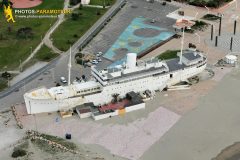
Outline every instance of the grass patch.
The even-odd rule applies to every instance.
[[[115,3],[116,0],[91,0],[90,3],[90,5],[97,5],[104,6],[104,2],[105,2],[105,6],[109,6]]]
[[[179,57],[177,55],[178,52],[180,52],[180,50],[168,50],[160,54],[157,58],[162,60],[166,60],[175,58]]]
[[[45,134],[41,134],[42,137],[49,140],[53,141],[62,145],[69,149],[73,150],[77,149],[77,146],[73,143],[65,140],[65,139],[55,136]]]
[[[194,24],[191,28],[195,30],[203,30],[207,28],[208,24],[206,22],[202,21],[195,21],[195,26]]]
[[[220,19],[218,18],[220,17],[212,14],[207,14],[203,16],[202,19],[213,21]]]
[[[25,70],[30,67],[34,65],[36,63],[40,61],[47,62],[49,62],[58,56],[60,55],[56,53],[55,53],[49,48],[45,45],[43,45],[39,51],[38,51],[34,57],[23,66],[23,70]]]
[[[39,51],[37,53],[34,58],[35,58],[40,61],[44,61],[48,62],[50,61],[59,55],[60,54],[55,53],[49,48],[45,45],[43,45]]]
[[[0,31],[0,71],[4,69],[2,68],[7,68],[7,70],[12,70],[19,66],[19,60],[23,61],[29,56],[31,51],[30,47],[34,48],[39,44],[41,40],[41,36],[44,36],[47,30],[50,28],[50,24],[55,24],[53,23],[57,20],[54,18],[43,18],[39,19],[33,18],[15,18],[16,23],[7,23],[5,18],[2,11],[1,13],[0,11],[0,20],[1,24]],[[63,8],[63,4],[64,0],[45,0],[42,4],[32,9],[59,9]],[[33,36],[32,38],[17,38],[17,30],[24,27],[30,27],[32,28]]]
[[[82,7],[82,9],[81,10],[77,10],[77,12],[79,15],[79,16],[77,20],[73,20],[71,15],[66,16],[67,20],[65,21],[64,21],[52,35],[54,45],[61,50],[64,51],[68,50],[69,46],[75,43],[91,26],[108,10],[106,9],[99,9],[88,7]],[[102,14],[101,15],[97,15],[97,11],[98,11]]]
[[[59,137],[46,134],[41,134],[41,137],[45,139],[49,140],[53,142],[55,142],[62,145],[63,146],[64,146],[69,149],[74,150],[78,149],[77,148],[77,146],[75,144],[64,139]],[[57,152],[62,151],[64,151],[59,148],[56,148],[51,146],[44,141],[37,139],[36,140],[32,140],[32,142],[42,150],[51,154],[55,154]]]

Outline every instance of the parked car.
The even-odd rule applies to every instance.
[[[60,81],[63,83],[67,83],[67,81],[65,77],[60,77]]]
[[[85,68],[87,65],[87,67],[91,67],[92,65],[92,63],[90,62],[88,62],[84,64]]]
[[[98,63],[99,62],[102,62],[102,59],[101,58],[97,58]]]
[[[104,54],[102,52],[98,52],[97,55],[98,56],[102,56]]]
[[[82,79],[83,78],[76,77],[75,81],[80,83]]]
[[[151,23],[155,23],[156,21],[157,20],[153,19],[152,18]]]
[[[94,59],[93,61],[92,59],[92,64],[98,64],[98,61]]]

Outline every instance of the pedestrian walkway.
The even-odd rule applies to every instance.
[[[240,52],[240,34],[232,35],[234,34],[229,33],[225,33],[220,36],[218,36],[218,42],[217,47],[221,48],[222,49],[227,52]],[[209,39],[208,38],[207,43],[211,45],[213,47],[215,47],[216,40],[214,36],[213,40]],[[232,38],[233,38],[232,45],[232,50],[230,49],[231,39]]]
[[[104,7],[100,5],[82,5],[86,7],[99,8],[109,8],[111,6],[106,6]]]

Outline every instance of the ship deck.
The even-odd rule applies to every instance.
[[[52,98],[52,97],[46,88],[41,88],[37,89],[31,92],[27,93],[29,95],[27,96],[33,99],[48,99]]]
[[[179,60],[181,59],[178,58],[174,58],[176,59],[173,59],[166,61],[167,66],[168,64],[169,72],[172,72],[183,69],[183,68],[188,67],[184,64],[179,64]]]
[[[143,76],[141,75],[153,74],[157,73],[162,72],[167,69],[165,66],[161,66],[163,67],[157,67],[159,68],[152,67],[148,69],[135,72],[131,73],[123,74],[119,77],[112,77],[109,73],[108,76],[111,81],[118,80],[128,79],[129,78],[136,75]]]

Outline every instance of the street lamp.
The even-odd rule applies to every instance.
[[[196,33],[195,34],[198,38],[198,42],[200,45],[201,40],[200,35]]]
[[[31,51],[31,55],[33,51],[31,50],[33,50],[32,47],[30,47]]]
[[[9,88],[10,86],[10,84],[9,77],[7,77],[8,85]]]
[[[19,61],[20,63],[19,67],[19,71],[22,72],[22,63],[21,58]]]
[[[209,14],[209,8],[207,6],[203,6],[207,9],[207,14]]]
[[[195,17],[195,19],[197,19],[197,15],[200,13],[196,12]]]

